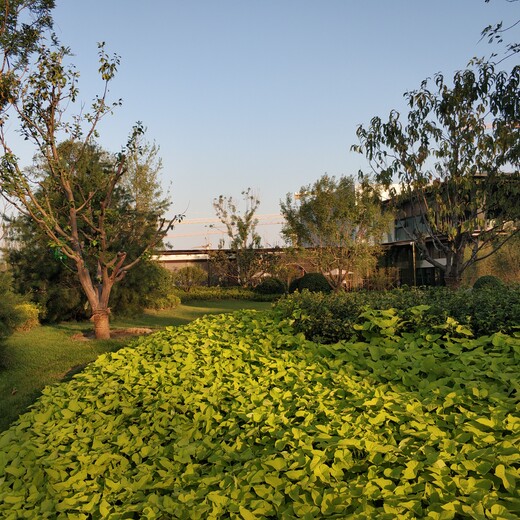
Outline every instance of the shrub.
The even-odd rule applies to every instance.
[[[173,308],[178,305],[179,301],[174,292],[171,272],[154,261],[143,261],[129,271],[122,281],[114,285],[110,300],[111,309],[113,314],[130,316],[139,314],[148,308],[152,309]]]
[[[14,293],[12,287],[12,275],[8,272],[0,272],[0,338],[4,338],[13,333],[13,331],[23,323],[25,316],[20,306],[25,303],[23,298],[21,296]]]
[[[290,292],[294,292],[296,290],[302,291],[306,289],[311,292],[315,292],[330,293],[332,289],[330,285],[324,275],[320,273],[307,273],[299,278],[293,281],[290,286]]]
[[[173,283],[178,287],[182,289],[186,292],[190,292],[191,289],[196,286],[201,286],[205,282],[207,282],[208,274],[205,270],[197,266],[186,266],[173,272],[172,277]]]
[[[288,293],[291,294],[299,290],[299,282],[301,278],[302,277],[298,277],[291,280],[288,286]]]
[[[16,305],[15,309],[20,315],[20,323],[16,327],[16,331],[28,331],[34,328],[39,325],[39,319],[40,309],[35,303],[26,302]]]
[[[473,286],[474,289],[489,288],[502,288],[504,285],[500,279],[492,275],[485,275],[478,278],[475,282]]]
[[[474,291],[451,291],[443,287],[417,288],[403,288],[380,292],[372,291],[346,292],[327,295],[305,291],[284,297],[277,302],[275,307],[281,316],[293,319],[296,331],[304,333],[308,339],[328,343],[351,338],[355,335],[353,328],[364,309],[368,307],[379,310],[396,309],[405,321],[413,319],[410,309],[420,305],[429,306],[424,318],[430,320],[431,324],[441,324],[449,317],[466,326],[476,335],[485,335],[497,332],[513,333],[520,323],[520,287],[504,286],[500,291],[490,287]]]
[[[161,297],[155,297],[149,301],[146,306],[147,309],[159,310],[168,309],[173,309],[177,307],[181,304],[181,298],[172,292],[171,293]]]
[[[253,289],[256,294],[262,294],[266,295],[275,294],[279,295],[285,293],[285,286],[283,282],[277,278],[271,277],[266,278],[259,284]]]
[[[189,292],[187,292],[177,289],[173,291],[180,299],[183,304],[194,300],[202,301],[235,300],[272,301],[276,300],[281,296],[274,294],[265,294],[255,293],[253,290],[240,287],[218,287],[220,286],[210,287],[199,286],[194,288]]]

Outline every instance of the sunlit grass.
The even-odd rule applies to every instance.
[[[3,430],[32,404],[45,386],[63,381],[105,352],[117,350],[133,340],[128,337],[103,341],[86,341],[78,338],[83,334],[93,329],[89,322],[68,322],[52,326],[42,326],[27,332],[17,332],[0,345],[0,430]],[[156,311],[149,311],[142,315],[134,318],[117,318],[111,324],[112,329],[137,328],[161,329],[167,326],[176,326],[185,324],[207,314],[231,312],[241,309],[252,309],[263,310],[270,307],[269,303],[249,301],[232,300],[211,302],[191,302],[172,310]]]

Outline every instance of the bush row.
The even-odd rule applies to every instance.
[[[500,288],[486,287],[476,290],[462,290],[454,292],[442,287],[428,288],[403,288],[380,292],[361,291],[357,292],[325,294],[306,291],[298,292],[282,298],[276,303],[275,307],[282,317],[293,319],[296,331],[303,332],[308,339],[325,343],[333,343],[340,340],[351,338],[355,333],[353,326],[359,322],[359,316],[366,307],[382,310],[392,308],[397,309],[406,321],[411,319],[410,309],[419,305],[428,306],[426,317],[432,325],[443,323],[449,317],[466,326],[476,335],[488,335],[499,331],[510,333],[520,327],[520,287],[504,286]]]
[[[215,287],[193,286],[189,292],[179,289],[174,289],[173,294],[177,296],[183,304],[195,300],[209,301],[207,300],[242,300],[265,301],[269,302],[274,301],[280,298],[280,294],[262,294],[251,289],[247,289],[239,287]]]

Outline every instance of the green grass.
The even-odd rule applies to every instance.
[[[116,350],[133,340],[128,338],[103,341],[85,341],[74,339],[74,336],[92,329],[91,323],[67,322],[52,326],[41,326],[27,332],[17,332],[0,345],[0,431],[7,429],[11,423],[33,403],[45,386],[65,380],[103,353]],[[244,309],[264,310],[270,307],[270,303],[249,301],[231,300],[233,301],[200,302],[194,301],[172,310],[149,311],[135,318],[117,318],[111,324],[112,329],[135,327],[158,329],[185,324],[207,314],[217,314]]]

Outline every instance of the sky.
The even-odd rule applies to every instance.
[[[392,109],[406,111],[402,93],[419,87],[422,80],[439,72],[449,76],[466,65],[473,56],[488,56],[494,49],[479,38],[483,27],[501,20],[512,21],[520,16],[520,2],[472,0],[192,0],[57,0],[54,14],[55,32],[62,43],[72,48],[74,63],[81,74],[79,99],[86,104],[103,88],[97,72],[97,42],[106,41],[106,50],[122,57],[117,75],[110,88],[111,100],[122,99],[123,105],[101,124],[99,144],[113,152],[120,150],[137,120],[147,127],[147,139],[161,147],[163,187],[172,196],[172,213],[184,213],[185,219],[167,238],[175,250],[217,245],[222,233],[212,203],[219,195],[232,196],[242,210],[241,192],[250,187],[260,200],[258,230],[265,246],[280,245],[280,200],[323,175],[357,175],[358,170],[369,171],[365,157],[349,150],[357,142],[356,128],[377,115],[385,118]],[[22,149],[22,154],[32,157],[30,149]]]

